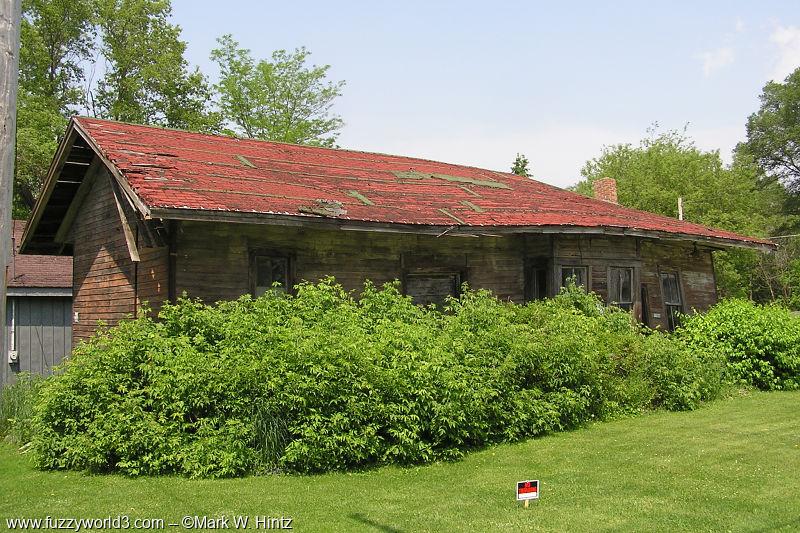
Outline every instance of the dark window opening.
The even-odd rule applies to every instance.
[[[588,282],[588,268],[584,266],[561,266],[561,286],[566,287],[570,279],[574,282],[576,286],[581,286],[588,291],[589,289]]]
[[[526,268],[525,275],[525,301],[540,300],[546,298],[548,294],[547,289],[547,284],[548,271],[546,267],[542,265],[534,265]]]
[[[633,303],[633,292],[632,288],[633,280],[633,269],[629,268],[609,267],[608,303],[627,310],[631,310]]]
[[[254,259],[255,281],[254,294],[257,298],[270,290],[275,290],[279,292],[287,292],[289,287],[289,262],[287,258],[271,256],[257,255]]]
[[[677,272],[660,273],[664,305],[667,317],[669,331],[672,331],[680,325],[680,315],[683,311],[683,305],[680,290]]]
[[[649,302],[647,288],[643,283],[641,286],[641,320],[642,324],[648,327],[651,327]]]
[[[405,278],[405,293],[412,297],[414,303],[420,305],[427,305],[432,304],[443,305],[448,296],[458,297],[461,283],[461,276],[457,273],[420,273],[418,274],[407,274]]]

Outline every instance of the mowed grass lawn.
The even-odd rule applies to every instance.
[[[489,449],[471,455],[459,462],[412,468],[383,468],[361,473],[312,476],[269,476],[232,480],[198,481],[167,477],[139,479],[37,471],[8,444],[0,446],[0,518],[4,529],[8,517],[102,517],[119,515],[156,518],[179,523],[184,515],[219,516],[247,515],[251,517],[268,515],[292,517],[294,531],[514,531],[537,530],[572,531],[800,531],[800,393],[749,393],[707,405],[698,411],[685,413],[659,413],[598,424],[580,430]],[[542,484],[541,500],[525,509],[513,499],[516,480],[539,478]]]

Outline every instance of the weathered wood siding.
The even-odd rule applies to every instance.
[[[650,301],[650,325],[654,327],[659,325],[663,328],[667,328],[667,315],[664,307],[660,277],[661,272],[677,272],[684,312],[689,313],[693,311],[703,312],[717,302],[717,291],[711,250],[703,248],[695,248],[692,244],[645,242],[641,245],[641,254],[643,259],[642,282],[646,287]],[[651,316],[660,313],[660,317]]]
[[[716,303],[717,297],[711,250],[688,243],[654,241],[646,239],[613,236],[559,235],[554,242],[554,284],[560,283],[560,266],[584,266],[589,267],[590,289],[598,294],[604,301],[608,301],[608,268],[613,267],[628,267],[634,269],[633,289],[633,313],[641,320],[647,319],[647,323],[652,327],[667,328],[667,315],[663,300],[660,273],[665,272],[677,272],[685,312],[704,311]],[[642,317],[641,286],[646,288],[648,299],[647,305],[649,317]]]
[[[362,288],[364,280],[369,279],[377,284],[403,279],[405,275],[426,272],[457,272],[474,287],[490,288],[499,298],[517,301],[523,301],[524,237],[516,236],[475,238],[368,232],[313,230],[272,226],[183,222],[180,227],[177,243],[176,290],[210,302],[237,297],[251,291],[249,257],[252,250],[264,250],[289,257],[294,283],[304,280],[315,281],[332,274],[348,290]],[[540,236],[543,248],[548,249],[548,237]]]
[[[559,291],[562,267],[581,266],[588,269],[589,288],[608,301],[609,267],[633,268],[632,307],[636,317],[642,319],[641,286],[647,287],[649,325],[667,327],[659,274],[664,271],[678,272],[685,310],[703,310],[717,301],[710,250],[689,245],[646,240],[632,237],[566,234],[465,237],[331,230],[248,224],[227,224],[184,221],[172,226],[174,247],[174,293],[198,297],[207,302],[237,298],[253,291],[255,284],[251,267],[254,252],[289,258],[290,282],[313,281],[332,275],[348,290],[360,290],[366,278],[379,285],[396,279],[406,283],[410,276],[426,273],[455,273],[472,287],[490,289],[501,299],[521,302],[525,300],[526,268],[547,268],[547,294],[552,296]],[[131,262],[109,183],[99,178],[75,225],[75,309],[79,319],[73,329],[75,339],[85,338],[95,329],[97,319],[113,325],[146,300],[155,310],[170,294],[169,248],[140,249],[141,262]],[[421,285],[415,278],[412,285]]]
[[[136,297],[137,307],[146,303],[153,312],[157,312],[163,303],[168,300],[168,247],[144,248],[139,246],[140,262],[134,264],[136,279],[134,291]]]
[[[73,225],[70,236],[73,247],[73,315],[73,344],[82,339],[86,339],[96,330],[98,321],[114,326],[120,319],[133,315],[144,301],[156,311],[167,298],[168,290],[167,260],[168,256],[167,247],[153,248],[139,248],[140,262],[132,261],[123,230],[120,216],[115,203],[110,174],[102,170],[97,176]],[[139,232],[134,222],[130,220],[135,232]]]
[[[73,344],[90,336],[96,328],[99,320],[109,325],[114,325],[121,319],[135,312],[135,296],[134,291],[135,269],[130,257],[117,208],[114,199],[109,174],[100,171],[73,224],[71,235],[73,246],[73,313],[76,318],[73,322]]]
[[[0,386],[13,382],[18,372],[27,372],[35,374],[49,375],[55,365],[59,364],[71,352],[71,297],[50,297],[40,296],[32,297],[12,296],[7,299],[6,320],[6,345],[0,373]],[[5,357],[12,345],[18,353],[18,363],[9,365]]]
[[[562,266],[583,266],[588,268],[589,288],[607,302],[609,267],[633,268],[633,314],[642,320],[641,286],[647,287],[650,326],[667,328],[658,272],[678,271],[685,312],[706,309],[716,302],[716,290],[710,250],[688,244],[656,242],[630,237],[573,235],[516,235],[476,238],[365,232],[316,230],[271,226],[183,222],[177,240],[177,290],[210,302],[237,297],[252,291],[249,253],[258,250],[290,257],[293,282],[315,281],[331,274],[347,289],[360,289],[366,278],[378,284],[423,272],[456,272],[473,287],[490,289],[501,299],[523,302],[525,291],[525,266],[533,263],[546,266],[550,274],[547,293],[553,295],[559,291]]]

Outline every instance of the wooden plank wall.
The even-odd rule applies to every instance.
[[[524,281],[523,272],[525,239],[521,236],[487,237],[478,238],[368,232],[318,230],[256,225],[182,222],[177,241],[177,263],[176,282],[178,295],[184,292],[208,302],[237,297],[250,291],[249,266],[249,250],[270,250],[290,257],[295,282],[303,280],[315,281],[331,274],[348,290],[360,290],[366,278],[378,284],[404,278],[404,274],[427,271],[456,271],[474,287],[490,288],[499,298],[522,302]],[[549,239],[546,235],[527,238],[545,250],[549,250]]]
[[[78,317],[73,322],[73,346],[78,341],[89,337],[95,330],[99,320],[113,326],[121,319],[134,313],[136,300],[134,288],[135,284],[135,268],[130,256],[114,199],[109,174],[103,170],[98,175],[75,220],[71,232],[71,240],[73,244],[73,312]]]
[[[679,285],[686,314],[695,311],[702,312],[715,304],[718,298],[711,250],[701,247],[696,247],[689,243],[666,244],[644,241],[641,247],[641,254],[643,259],[642,282],[647,288],[651,313],[659,313],[661,317],[651,317],[651,326],[659,325],[663,328],[667,328],[667,316],[664,308],[659,273],[673,271],[678,273]]]
[[[678,271],[686,310],[705,310],[716,302],[716,290],[710,249],[696,249],[690,244],[660,242],[620,236],[556,235],[515,235],[477,238],[299,229],[286,227],[188,222],[182,224],[178,240],[177,289],[209,302],[237,297],[250,291],[249,251],[257,249],[269,250],[291,257],[294,281],[317,280],[331,274],[348,290],[359,290],[366,278],[378,284],[402,278],[406,273],[425,271],[456,271],[473,287],[491,289],[499,298],[519,302],[524,300],[524,265],[530,260],[545,262],[551,273],[548,289],[550,296],[559,292],[561,266],[585,266],[589,268],[590,289],[608,301],[608,267],[630,267],[634,269],[633,292],[633,313],[641,319],[641,285],[647,286],[650,312],[660,316],[650,319],[651,326],[667,327],[658,272],[670,270]]]
[[[329,230],[248,224],[228,224],[183,221],[175,226],[175,292],[211,302],[236,298],[253,290],[250,269],[252,252],[259,251],[289,257],[293,283],[318,280],[332,274],[346,289],[360,291],[366,278],[379,285],[417,272],[456,272],[473,287],[490,289],[501,299],[522,302],[524,298],[526,263],[546,264],[550,274],[547,293],[553,295],[559,291],[561,266],[588,266],[591,290],[608,300],[608,267],[634,267],[633,294],[635,316],[641,317],[640,287],[643,283],[648,289],[650,312],[659,315],[650,325],[667,327],[658,272],[677,269],[687,310],[705,309],[717,301],[710,250],[686,244],[657,242],[632,237],[559,234],[468,237]],[[80,318],[73,328],[75,340],[88,336],[100,318],[110,325],[133,312],[135,306],[146,300],[156,309],[169,295],[168,248],[140,249],[141,263],[131,262],[108,182],[99,178],[75,225],[75,309]]]
[[[140,262],[134,266],[136,278],[135,289],[137,308],[146,303],[153,313],[157,313],[161,306],[168,298],[168,247],[144,248],[139,246]]]
[[[9,297],[7,303],[6,326],[9,333],[13,314],[15,322],[14,335],[15,347],[18,353],[19,362],[14,365],[8,364],[6,357],[12,341],[7,335],[6,348],[3,352],[2,371],[0,375],[0,386],[13,382],[18,372],[28,372],[36,374],[49,375],[52,371],[53,366],[61,363],[64,357],[70,353],[72,344],[71,329],[72,309],[70,297]]]
[[[668,242],[618,236],[597,237],[582,235],[559,235],[555,242],[554,253],[554,277],[560,276],[560,265],[580,265],[589,267],[591,283],[590,289],[597,293],[604,301],[608,301],[608,267],[634,267],[634,314],[642,321],[641,286],[645,286],[648,294],[649,326],[667,329],[667,317],[663,302],[659,272],[677,271],[683,300],[685,312],[704,311],[716,303],[717,297],[711,250],[704,247],[695,247],[692,243]]]

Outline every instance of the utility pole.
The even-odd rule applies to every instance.
[[[6,276],[7,268],[12,258],[12,217],[13,183],[15,157],[17,94],[19,63],[21,7],[21,0],[0,0],[0,119],[2,123],[0,131],[0,271],[2,279],[0,283],[0,356],[0,364],[4,365],[2,374],[5,374],[7,362],[6,321]]]

